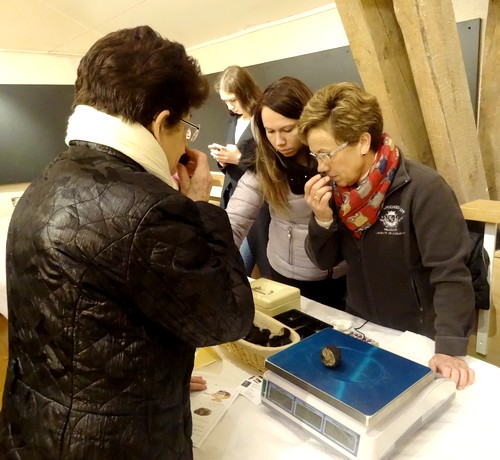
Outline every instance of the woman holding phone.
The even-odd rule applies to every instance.
[[[261,96],[262,92],[254,79],[247,70],[239,66],[230,66],[221,73],[215,85],[215,89],[226,106],[229,112],[225,145],[213,143],[208,146],[211,154],[225,175],[221,198],[221,207],[226,208],[239,180],[246,170],[255,165],[255,150],[256,146],[251,127],[251,121],[258,101]],[[261,277],[271,277],[271,271],[266,252],[270,215],[266,204],[261,210],[254,224],[241,244],[240,251],[249,277],[252,273],[256,264]]]

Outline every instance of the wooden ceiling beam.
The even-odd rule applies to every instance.
[[[453,7],[451,0],[393,0],[395,13],[403,34],[430,142],[437,170],[452,187],[461,203],[479,199],[489,199],[484,167],[474,117]]]

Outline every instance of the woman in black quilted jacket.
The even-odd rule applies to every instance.
[[[211,180],[206,155],[187,147],[187,142],[195,138],[200,128],[190,120],[190,109],[201,106],[209,89],[196,61],[187,55],[183,46],[163,38],[147,26],[113,32],[97,42],[80,61],[75,88],[74,111],[69,120],[66,140],[69,149],[57,157],[29,187],[14,210],[7,242],[7,273],[9,316],[9,364],[0,422],[0,459],[192,459],[189,389],[195,349],[245,337],[252,324],[254,310],[250,286],[224,210],[208,203]]]

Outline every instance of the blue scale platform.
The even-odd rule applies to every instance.
[[[435,378],[432,369],[333,329],[324,329],[276,354],[266,359],[266,368],[329,404],[351,416],[366,426],[373,426],[410,399]],[[328,368],[321,362],[321,351],[324,346],[337,346],[341,352],[341,364],[335,368]]]

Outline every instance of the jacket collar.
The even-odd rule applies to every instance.
[[[65,141],[69,145],[71,141],[84,141],[107,146],[124,154],[139,164],[147,171],[172,187],[177,189],[176,183],[172,178],[166,154],[154,137],[145,127],[138,123],[127,122],[120,117],[110,115],[89,106],[78,105],[68,121],[67,135]]]
[[[407,161],[404,156],[401,150],[398,147],[400,157],[399,159],[399,163],[397,171],[391,185],[388,190],[388,194],[389,193],[410,182],[411,178],[407,170]]]

